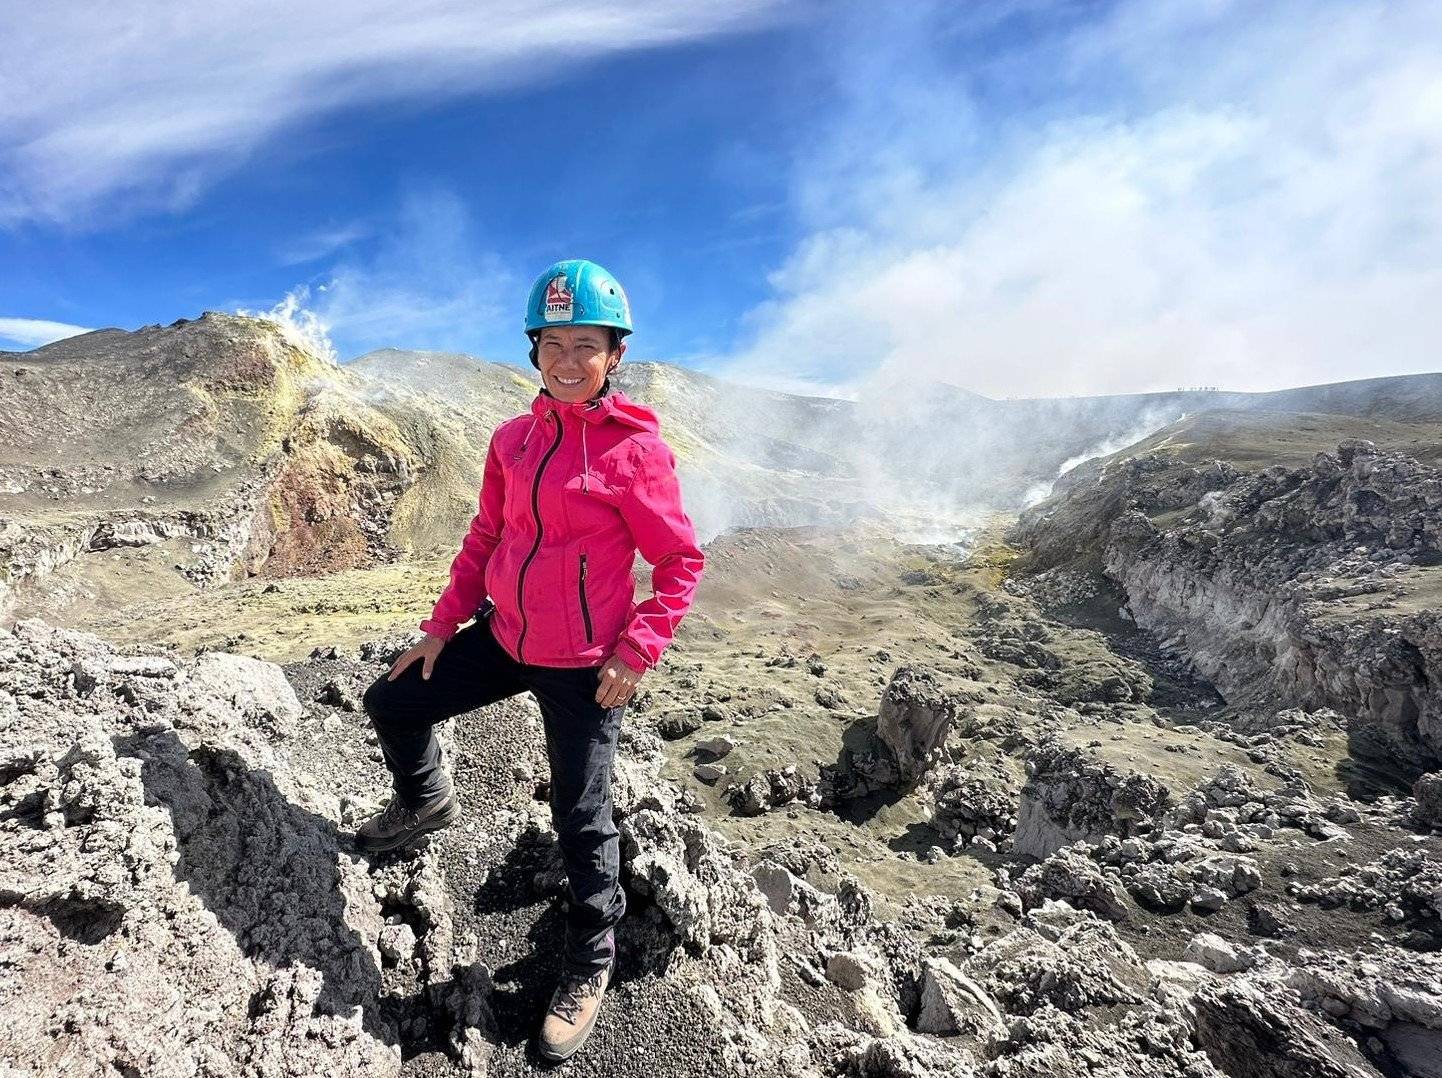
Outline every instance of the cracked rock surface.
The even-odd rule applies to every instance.
[[[376,748],[357,714],[327,700],[361,691],[406,645],[408,633],[375,639],[351,656],[330,648],[284,668],[241,655],[118,650],[95,637],[28,619],[0,636],[0,948],[3,1058],[47,1074],[180,1070],[198,1074],[541,1074],[530,1042],[557,969],[561,929],[559,864],[543,801],[544,761],[535,706],[517,697],[448,725],[443,740],[467,814],[410,853],[366,859],[353,851],[347,831],[384,797]],[[960,914],[980,935],[944,934],[878,916],[877,899],[824,845],[785,842],[748,849],[717,833],[664,772],[665,741],[638,724],[627,727],[615,776],[628,899],[616,984],[577,1074],[847,1075],[1090,1075],[1096,1061],[1124,1059],[1133,1073],[1165,1075],[1428,1073],[1413,1067],[1442,1045],[1442,974],[1435,951],[1235,945],[1233,928],[1170,941],[1151,927],[1145,877],[1155,867],[1236,898],[1265,887],[1261,861],[1225,849],[1226,839],[1262,818],[1310,843],[1309,821],[1328,822],[1327,805],[1305,794],[1261,791],[1240,771],[1217,772],[1188,792],[1163,796],[1043,739],[1032,760],[1096,792],[1088,834],[1037,859],[1021,853],[997,874],[993,915]],[[1438,863],[1420,846],[1411,860],[1384,855],[1361,873],[1366,897],[1346,875],[1293,889],[1300,904],[1326,894],[1368,915],[1396,906],[1418,925],[1435,925],[1437,910],[1424,906]],[[1246,1046],[1266,1045],[1269,1070],[1245,1070]]]

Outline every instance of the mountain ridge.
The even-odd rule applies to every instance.
[[[0,611],[13,608],[18,588],[44,591],[47,577],[73,602],[101,586],[97,556],[125,558],[152,593],[170,594],[256,576],[271,579],[357,569],[452,551],[474,511],[490,430],[528,408],[539,382],[527,369],[457,353],[381,349],[343,364],[315,353],[298,333],[272,320],[210,312],[133,331],[102,329],[28,351],[0,355]],[[1078,461],[1108,456],[1184,422],[1194,456],[1242,438],[1264,459],[1268,442],[1282,439],[1298,453],[1352,436],[1361,421],[1426,447],[1411,425],[1442,413],[1442,374],[1375,378],[1260,394],[1182,393],[995,401],[954,386],[858,402],[736,385],[714,375],[659,361],[624,362],[613,381],[630,395],[656,408],[679,463],[688,509],[704,540],[735,527],[838,525],[886,517],[898,534],[961,535],[984,513],[1020,504],[1026,490],[1041,491]],[[1352,418],[1316,420],[1316,405],[1343,410]],[[1262,405],[1293,409],[1272,420]]]

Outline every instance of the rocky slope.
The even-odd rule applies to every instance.
[[[857,401],[802,396],[744,386],[670,364],[627,360],[615,380],[631,397],[657,406],[688,481],[689,499],[706,538],[734,526],[787,526],[811,523],[840,524],[886,512],[912,510],[935,520],[984,507],[1017,507],[1079,461],[1118,450],[1185,416],[1227,410],[1249,413],[1316,411],[1355,418],[1360,430],[1394,421],[1418,423],[1442,419],[1442,375],[1362,380],[1269,393],[1179,392],[1077,398],[994,400],[945,384],[873,386]],[[447,402],[485,425],[499,389],[509,393],[519,368],[459,355],[386,349],[359,358],[349,366],[386,386],[402,386]]]
[[[467,818],[417,852],[365,860],[349,844],[347,827],[376,804],[381,770],[355,701],[406,640],[379,639],[350,654],[327,648],[286,668],[223,652],[185,658],[145,648],[119,652],[94,637],[25,620],[0,637],[0,723],[8,750],[0,764],[0,1058],[23,1073],[376,1074],[534,1074],[543,1070],[528,1048],[559,955],[559,865],[545,816],[543,751],[533,706],[517,699],[466,716],[446,738]],[[1160,1076],[1429,1074],[1442,1040],[1438,955],[1388,940],[1361,949],[1296,947],[1291,920],[1270,896],[1273,837],[1348,827],[1298,786],[1261,789],[1241,769],[1222,770],[1183,797],[1116,798],[1127,782],[1094,757],[1036,746],[1026,787],[1051,814],[1060,801],[1031,789],[1067,782],[1094,838],[1058,847],[1029,869],[997,867],[994,882],[959,904],[916,895],[899,921],[879,917],[877,897],[823,845],[792,840],[749,849],[717,835],[696,795],[663,777],[662,739],[633,722],[616,766],[628,902],[618,980],[591,1045],[567,1070],[583,1074],[967,1076],[1090,1075],[1122,1059],[1129,1073]],[[1363,868],[1364,883],[1323,880],[1293,893],[1299,902],[1391,903],[1425,935],[1437,926],[1435,844]],[[1240,944],[1225,917],[1175,943],[1147,931],[1150,910],[1177,889],[1196,911],[1249,895],[1256,943]],[[1406,807],[1391,804],[1348,818],[1358,839]],[[1010,602],[1007,619],[1035,623],[1029,604]],[[948,714],[977,708],[940,695]]]
[[[97,626],[109,611],[164,597],[182,600],[213,586],[250,578],[301,579],[451,552],[473,512],[486,443],[495,423],[524,409],[535,390],[531,371],[456,355],[385,350],[342,366],[308,352],[305,343],[274,322],[208,312],[192,322],[85,334],[25,353],[0,356],[0,617],[38,615]],[[809,398],[742,387],[664,363],[626,363],[617,384],[660,409],[681,463],[689,508],[704,538],[732,526],[838,524],[885,515],[899,533],[954,535],[988,505],[1014,505],[1030,488],[1044,489],[1062,467],[1139,436],[1192,409],[1316,400],[1377,426],[1388,409],[1411,423],[1425,417],[1434,394],[1423,377],[1253,395],[1163,394],[1050,401],[994,401],[947,386],[906,387],[858,402]]]
[[[757,529],[716,540],[704,603],[630,712],[616,777],[630,911],[621,931],[621,976],[576,1073],[849,1076],[1096,1074],[1099,1060],[1151,1075],[1428,1074],[1439,1036],[1440,791],[1352,800],[1338,768],[1349,756],[1340,715],[1278,712],[1247,734],[1221,720],[1217,701],[1138,640],[1053,619],[1086,585],[1057,573],[1009,578],[1003,548],[899,547],[884,535]],[[544,751],[534,704],[520,698],[461,717],[445,732],[466,818],[415,854],[366,860],[351,848],[347,830],[384,795],[384,774],[358,699],[410,637],[405,632],[276,667],[241,655],[128,648],[28,619],[0,637],[0,843],[0,1060],[40,1073],[437,1074],[538,1074],[531,1042],[560,954],[559,868],[546,816]]]
[[[0,535],[0,612],[17,613],[120,606],[136,598],[188,594],[236,579],[306,576],[383,563],[403,552],[454,544],[455,524],[434,515],[442,507],[463,521],[472,512],[482,464],[474,440],[419,398],[381,400],[357,377],[306,350],[273,323],[209,313],[198,320],[131,332],[98,331],[21,354],[0,353]]]
[[[1384,762],[1411,778],[1442,763],[1442,697],[1438,693],[1442,640],[1437,601],[1442,590],[1442,472],[1402,454],[1381,452],[1370,441],[1350,440],[1299,468],[1279,466],[1247,473],[1226,461],[1182,465],[1165,452],[1134,453],[1022,518],[1017,534],[1036,549],[1035,565],[1046,565],[1098,551],[1105,573],[1121,587],[1136,623],[1181,654],[1235,705],[1331,708],[1347,716],[1354,753]]]

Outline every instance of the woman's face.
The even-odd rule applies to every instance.
[[[599,392],[609,372],[619,361],[625,349],[625,344],[618,344],[614,351],[610,350],[611,335],[605,327],[583,326],[565,326],[542,329],[537,342],[537,360],[545,388],[557,399],[569,403],[589,400]]]

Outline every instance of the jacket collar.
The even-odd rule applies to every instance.
[[[608,377],[597,394],[589,400],[580,402],[564,402],[555,397],[542,385],[530,408],[533,414],[542,415],[548,411],[563,413],[569,412],[578,414],[595,411],[606,397],[615,392]]]
[[[641,430],[656,432],[659,428],[659,422],[654,412],[647,406],[630,400],[619,388],[613,388],[608,377],[597,395],[589,400],[580,402],[562,402],[555,397],[543,386],[531,403],[530,412],[539,419],[549,412],[553,412],[564,421],[568,416],[593,424],[611,419]]]

